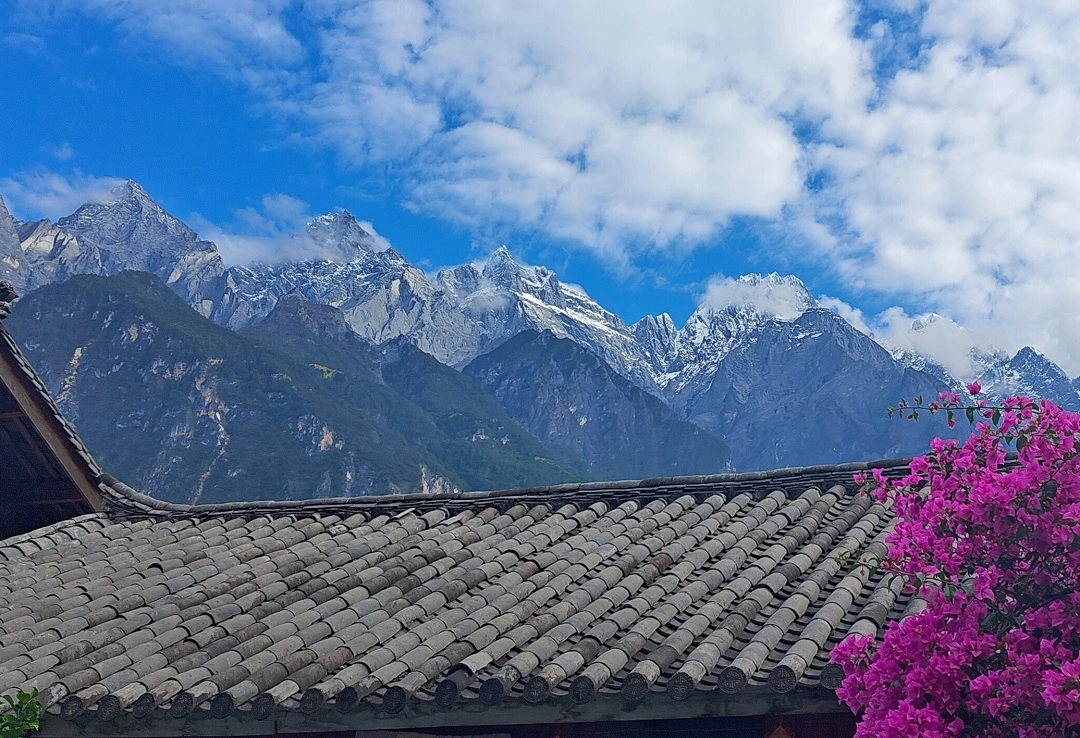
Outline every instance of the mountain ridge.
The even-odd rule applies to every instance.
[[[449,427],[385,380],[382,353],[351,332],[336,335],[331,326],[343,323],[332,308],[289,299],[265,324],[236,334],[195,313],[155,275],[129,271],[106,277],[84,275],[34,291],[20,300],[6,322],[61,407],[105,467],[151,494],[172,501],[191,503],[246,499],[281,499],[518,486],[533,478],[555,483],[585,479],[585,463],[562,451],[556,457],[505,413],[494,398],[485,398],[473,381],[444,366],[440,375],[450,383],[445,396],[470,400],[457,405],[457,425]]]
[[[679,328],[668,315],[648,316],[631,325],[547,268],[519,263],[504,245],[480,265],[468,264],[428,274],[372,235],[348,210],[316,217],[297,238],[310,245],[312,258],[225,268],[215,246],[155,204],[142,188],[129,180],[101,203],[92,203],[55,222],[21,223],[0,207],[0,278],[11,274],[22,289],[65,280],[78,273],[109,274],[126,265],[155,274],[200,314],[231,330],[248,331],[265,321],[283,301],[297,300],[334,307],[349,331],[376,345],[411,344],[443,365],[462,370],[522,333],[535,332],[574,342],[638,389],[661,400],[679,416],[729,443],[736,468],[758,468],[804,458],[815,463],[851,460],[852,456],[917,453],[925,436],[889,427],[883,405],[901,398],[878,395],[917,386],[919,393],[962,389],[963,383],[945,367],[909,348],[886,347],[854,329],[838,315],[821,308],[800,280],[793,276],[755,275],[711,281],[700,305]],[[1080,402],[1080,379],[1072,380],[1035,350],[1009,355],[983,352],[975,362],[989,394],[1025,390],[1041,393],[1068,407]],[[842,407],[861,395],[868,413],[880,402],[880,420],[857,419],[842,413],[832,415],[847,445],[817,446],[800,425],[801,447],[784,445],[784,452],[750,442],[770,429],[780,432],[770,415],[804,406],[812,398],[826,407]],[[824,377],[848,376],[851,384],[812,389],[791,380],[799,361]],[[751,403],[732,389],[753,375],[752,385],[786,389],[790,403],[761,394]],[[849,370],[861,360],[876,368],[864,377]],[[859,445],[858,437],[879,438],[879,446]],[[746,444],[759,451],[744,454]]]

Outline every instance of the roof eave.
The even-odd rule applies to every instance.
[[[630,706],[618,693],[602,693],[586,704],[576,704],[568,696],[554,697],[540,704],[531,704],[519,699],[509,699],[497,706],[486,706],[479,699],[463,701],[450,708],[442,708],[433,701],[412,700],[400,713],[392,714],[363,701],[352,712],[340,713],[330,705],[308,716],[297,710],[280,711],[260,721],[239,711],[222,720],[201,709],[183,718],[160,717],[160,712],[151,718],[140,719],[127,712],[107,723],[94,719],[90,713],[73,722],[51,714],[43,715],[38,735],[43,738],[96,735],[161,737],[182,736],[233,736],[302,733],[356,732],[359,737],[366,731],[435,729],[465,726],[484,727],[562,723],[581,723],[739,717],[766,715],[844,713],[849,712],[838,700],[834,692],[823,687],[800,687],[785,694],[778,694],[765,686],[751,686],[738,695],[727,695],[717,691],[700,691],[679,702],[662,693],[652,693],[642,702]]]

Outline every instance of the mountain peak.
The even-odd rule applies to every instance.
[[[748,310],[760,315],[787,321],[794,320],[808,310],[818,305],[801,280],[794,276],[771,273],[766,275],[750,274],[733,279],[728,277],[714,277],[709,283],[700,305],[699,312],[714,313],[732,309]]]
[[[155,242],[195,242],[199,237],[186,225],[159,206],[137,182],[127,180],[110,189],[109,197],[101,201],[85,203],[73,213],[56,222],[59,227],[83,241],[98,247],[130,249],[137,242],[145,248]]]
[[[309,229],[310,227],[326,224],[339,224],[343,227],[355,224],[359,225],[351,212],[347,209],[343,209],[339,212],[332,212],[317,216],[308,224]]]
[[[482,272],[484,276],[496,283],[508,287],[516,284],[520,281],[523,268],[515,260],[507,247],[503,245],[494,251],[488,259],[483,268]]]
[[[947,317],[934,312],[930,312],[913,320],[911,327],[912,332],[923,332],[933,325],[940,325],[958,329],[963,332],[964,328],[951,319]]]
[[[372,233],[365,229],[348,210],[317,216],[306,225],[306,236],[313,241],[319,251],[316,256],[334,261],[351,261],[364,254],[380,250],[379,245]]]
[[[121,183],[113,187],[110,191],[118,200],[134,200],[150,204],[158,208],[144,188],[137,182],[130,179],[126,179]]]
[[[1014,358],[1014,361],[1018,359],[1028,360],[1037,359],[1049,362],[1051,361],[1040,351],[1032,346],[1025,346],[1018,350]]]
[[[507,246],[501,244],[491,255],[487,260],[485,268],[490,267],[496,268],[503,267],[519,267],[518,263],[516,262]]]

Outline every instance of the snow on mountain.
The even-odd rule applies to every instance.
[[[579,288],[561,283],[549,269],[519,265],[504,246],[495,252],[480,270],[470,264],[442,271],[432,279],[394,250],[360,252],[356,258],[345,263],[321,260],[231,268],[228,273],[226,290],[212,317],[228,327],[239,328],[254,324],[270,313],[279,298],[295,291],[309,300],[339,307],[357,333],[379,344],[402,336],[443,363],[459,367],[524,330],[550,331],[557,336],[570,338],[594,351],[620,373],[643,386],[651,386],[652,378],[646,362],[641,359],[632,334],[619,317],[604,309]]]
[[[306,227],[306,236],[311,242],[315,254],[329,260],[347,262],[360,257],[366,253],[382,250],[382,245],[374,235],[366,230],[347,209],[339,213],[332,213],[315,217]]]
[[[231,268],[226,275],[226,288],[212,315],[215,321],[234,329],[254,325],[270,314],[279,300],[294,292],[310,301],[339,307],[354,332],[379,344],[403,336],[444,363],[453,364],[471,357],[478,342],[475,326],[424,272],[414,267],[394,248],[378,252],[365,251],[349,262],[321,260]]]
[[[789,322],[796,320],[808,310],[816,307],[816,303],[803,283],[794,276],[773,275],[746,275],[737,279],[714,280],[709,286],[698,308],[689,318],[681,330],[672,333],[662,361],[654,367],[658,384],[670,402],[684,410],[695,396],[707,390],[721,362],[739,344],[752,338],[753,334],[765,324],[772,321]]]
[[[655,377],[659,376],[661,368],[666,366],[669,361],[672,348],[675,344],[678,334],[678,330],[670,316],[665,312],[658,316],[646,316],[630,327],[632,334],[643,357],[652,369]]]
[[[495,294],[505,298],[506,304],[502,311],[506,321],[487,343],[495,345],[526,329],[550,332],[560,338],[569,338],[591,350],[603,359],[619,373],[641,387],[651,390],[654,382],[648,363],[643,357],[631,331],[619,316],[605,309],[589,297],[580,287],[560,282],[557,276],[547,268],[519,265],[505,247],[501,247],[492,254],[482,271],[483,277],[495,287]]]
[[[1047,398],[1066,410],[1080,411],[1080,395],[1072,381],[1060,367],[1032,347],[1023,347],[1012,357],[1000,353],[994,362],[988,361],[981,366],[978,379],[987,397],[998,398],[1008,395],[1019,395],[1035,398]]]
[[[159,207],[135,182],[125,182],[105,202],[87,204],[59,222],[17,223],[0,203],[0,275],[24,289],[81,273],[110,274],[127,268],[155,273],[198,310],[224,326],[237,329],[260,324],[287,295],[339,308],[354,332],[378,344],[402,338],[445,364],[459,368],[525,331],[547,332],[585,347],[624,377],[736,447],[751,444],[776,463],[821,453],[820,463],[870,451],[857,444],[842,448],[840,435],[828,445],[760,446],[768,434],[783,430],[761,413],[794,412],[810,400],[822,407],[851,405],[853,393],[866,392],[861,412],[876,412],[877,403],[901,399],[881,394],[910,389],[959,388],[974,376],[994,395],[1016,392],[1049,397],[1067,407],[1080,406],[1076,384],[1038,352],[1025,349],[1012,358],[1002,352],[973,349],[963,329],[945,317],[930,315],[916,321],[885,349],[840,318],[821,309],[800,279],[774,274],[714,279],[709,283],[698,308],[679,329],[668,315],[647,316],[631,326],[547,268],[520,264],[504,246],[481,265],[463,265],[428,275],[384,243],[347,211],[316,217],[296,239],[303,241],[302,260],[224,268],[215,246]],[[834,422],[868,438],[894,438],[867,417],[857,422],[840,412]],[[738,465],[759,463],[744,455]],[[825,383],[810,383],[811,372]]]
[[[976,346],[965,329],[947,317],[932,313],[912,321],[910,332],[901,332],[894,336],[894,345],[888,347],[894,359],[905,365],[934,377],[955,392],[963,392],[966,384],[973,380],[978,381],[986,398],[996,400],[1009,395],[1022,395],[1035,398],[1046,398],[1067,409],[1080,409],[1080,396],[1075,382],[1057,365],[1032,347],[1023,347],[1014,355],[992,346]],[[928,353],[942,359],[929,358]]]

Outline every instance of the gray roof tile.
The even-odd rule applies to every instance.
[[[835,688],[838,675],[825,656],[848,633],[870,633],[914,607],[897,580],[874,571],[891,518],[887,509],[842,487],[853,468],[816,469],[767,474],[595,485],[444,498],[218,506],[182,509],[149,502],[120,485],[108,494],[112,509],[0,543],[0,693],[38,687],[44,705],[69,720],[86,714],[108,721],[126,712],[145,717],[157,711],[179,718],[198,710],[222,719],[239,711],[258,719],[278,710],[349,710],[364,701],[385,712],[399,711],[412,700],[492,706],[503,700],[587,702],[610,693],[635,704],[650,695],[679,701],[702,689],[732,700],[744,689],[789,690]],[[847,571],[851,555],[863,565]]]

